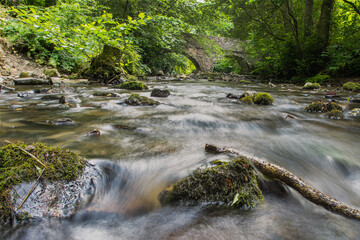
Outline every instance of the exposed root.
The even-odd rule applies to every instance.
[[[303,197],[317,205],[321,206],[330,211],[344,216],[350,218],[360,220],[360,211],[352,208],[340,202],[335,199],[330,197],[323,193],[322,193],[306,183],[300,178],[295,175],[289,171],[281,167],[263,160],[253,158],[250,159],[256,168],[264,175],[281,181],[301,194]],[[239,152],[233,149],[227,148],[218,148],[217,146],[213,145],[206,144],[205,151],[216,154],[221,153],[227,153],[239,156],[242,156]]]

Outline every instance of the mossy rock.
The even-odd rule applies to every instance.
[[[26,78],[30,77],[30,76],[29,72],[22,72],[19,74],[19,78]]]
[[[11,200],[10,194],[11,190],[14,186],[24,182],[28,182],[35,181],[39,175],[39,170],[44,168],[37,161],[19,148],[20,147],[26,150],[38,158],[41,162],[47,166],[42,175],[42,179],[50,182],[59,181],[69,181],[77,179],[83,172],[86,162],[84,158],[79,156],[78,154],[66,149],[62,149],[58,147],[49,147],[41,143],[35,143],[27,146],[24,142],[19,142],[15,144],[10,144],[1,148],[0,149],[0,198],[1,204],[0,211],[1,221],[6,222],[11,216],[8,214],[13,212],[8,208],[11,204],[7,201]]]
[[[148,89],[148,86],[145,84],[141,82],[137,81],[129,81],[131,82],[126,82],[122,83],[119,85],[115,86],[115,88],[125,89],[132,90],[144,90]]]
[[[360,92],[360,84],[354,83],[352,82],[348,82],[344,84],[343,87],[344,90],[356,92]]]
[[[272,104],[274,100],[272,96],[267,93],[256,93],[254,96],[253,100],[255,104],[264,105],[272,105]]]
[[[157,105],[161,104],[159,102],[144,96],[140,96],[139,94],[131,94],[131,96],[127,99],[125,101],[126,104],[133,106],[140,106],[138,105],[147,106]]]
[[[48,78],[55,77],[59,77],[59,73],[58,73],[57,69],[45,69],[44,71],[44,75]]]
[[[304,85],[303,89],[312,90],[316,89],[320,89],[321,87],[319,83],[314,83],[308,82]]]
[[[343,119],[344,117],[344,115],[342,111],[338,110],[334,109],[336,110],[332,110],[325,113],[325,116],[332,119]]]
[[[203,202],[220,204],[224,204],[229,206],[253,208],[263,200],[263,196],[258,184],[259,177],[255,172],[251,163],[246,157],[242,157],[229,162],[216,162],[216,166],[204,169],[197,169],[189,176],[181,180],[168,189],[164,191],[159,195],[159,199],[162,204],[166,204],[180,201],[192,203],[199,203]]]
[[[316,102],[312,102],[309,106],[305,107],[305,111],[312,112],[319,112],[324,113],[329,112],[334,110],[338,110],[342,112],[343,110],[343,109],[339,104],[331,102],[315,101]]]
[[[246,104],[252,104],[253,102],[253,98],[250,96],[246,96],[242,98],[241,97],[240,101]]]

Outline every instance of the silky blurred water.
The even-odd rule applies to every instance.
[[[96,195],[88,208],[67,219],[42,219],[10,228],[1,228],[2,239],[150,239],[360,239],[360,226],[359,222],[335,215],[303,199],[299,194],[288,188],[288,195],[265,194],[263,203],[253,210],[232,209],[206,204],[193,206],[183,205],[161,207],[157,199],[158,194],[171,183],[188,174],[193,170],[217,158],[228,158],[228,156],[214,156],[203,151],[206,143],[235,148],[249,156],[254,156],[285,167],[319,190],[353,207],[360,209],[360,119],[346,115],[344,120],[325,119],[320,114],[304,112],[304,107],[315,100],[323,98],[324,93],[310,92],[294,86],[270,88],[264,85],[245,85],[234,83],[194,82],[151,82],[149,91],[137,92],[149,98],[151,88],[168,89],[172,94],[167,98],[155,98],[162,103],[158,106],[127,106],[124,102],[131,92],[102,86],[77,87],[77,92],[65,96],[79,98],[81,102],[73,105],[70,109],[61,109],[56,100],[50,101],[40,100],[42,94],[33,94],[26,98],[19,98],[16,93],[0,94],[1,129],[0,144],[5,145],[4,140],[32,142],[37,141],[68,148],[79,152],[101,168],[113,169],[97,184]],[[246,90],[270,93],[276,99],[272,106],[245,105],[226,97],[227,93],[240,94]],[[42,121],[69,118],[74,121],[76,125],[52,126]],[[121,93],[120,98],[98,97],[93,94],[100,91]],[[350,107],[346,101],[347,93],[343,93],[341,102],[346,108],[345,113]],[[101,136],[87,136],[94,129],[100,129]],[[126,126],[134,129],[117,129],[116,125]],[[297,119],[285,119],[286,114],[294,115]],[[27,86],[18,91],[27,91]]]

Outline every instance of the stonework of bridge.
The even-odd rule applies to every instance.
[[[245,42],[234,39],[224,37],[206,36],[200,36],[191,34],[187,34],[185,37],[186,43],[187,41],[185,52],[184,54],[192,61],[196,68],[198,72],[212,72],[217,61],[224,57],[231,57],[235,58],[242,68],[243,73],[245,74],[250,72],[250,63],[246,60],[248,57],[245,51]]]

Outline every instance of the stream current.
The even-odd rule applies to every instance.
[[[0,94],[0,146],[5,145],[4,140],[15,142],[20,140],[29,144],[38,141],[75,150],[95,164],[110,164],[117,174],[104,183],[99,183],[89,208],[65,219],[41,219],[9,228],[3,227],[0,232],[0,239],[61,239],[78,240],[147,239],[323,239],[360,239],[360,222],[333,214],[301,197],[297,192],[287,188],[287,194],[264,193],[264,202],[252,210],[226,208],[209,204],[161,206],[157,199],[159,193],[170,184],[215,159],[229,159],[226,155],[212,155],[204,152],[205,143],[234,148],[249,156],[261,158],[286,168],[319,190],[355,208],[360,209],[360,118],[347,116],[344,120],[334,120],[323,118],[320,114],[304,112],[304,107],[315,100],[323,98],[324,94],[303,90],[299,87],[271,88],[261,84],[248,85],[202,81],[156,82],[149,83],[150,88],[168,89],[172,94],[167,98],[156,98],[161,104],[157,106],[129,106],[123,103],[131,91],[115,89],[102,86],[76,86],[77,92],[65,96],[81,99],[69,109],[61,109],[58,100],[40,100],[45,94],[32,94],[24,98],[18,98],[17,92]],[[246,90],[271,93],[275,100],[273,106],[244,105],[226,97],[227,93],[240,94]],[[67,117],[74,121],[75,125],[55,125],[43,124],[47,120],[54,120]],[[93,96],[98,91],[120,93],[120,97]],[[88,132],[98,128],[101,136],[89,136]],[[137,92],[150,98],[150,91]],[[34,88],[20,87],[16,91],[26,91]],[[348,96],[344,93],[341,103],[345,103]],[[293,115],[297,119],[286,119],[287,114]]]

